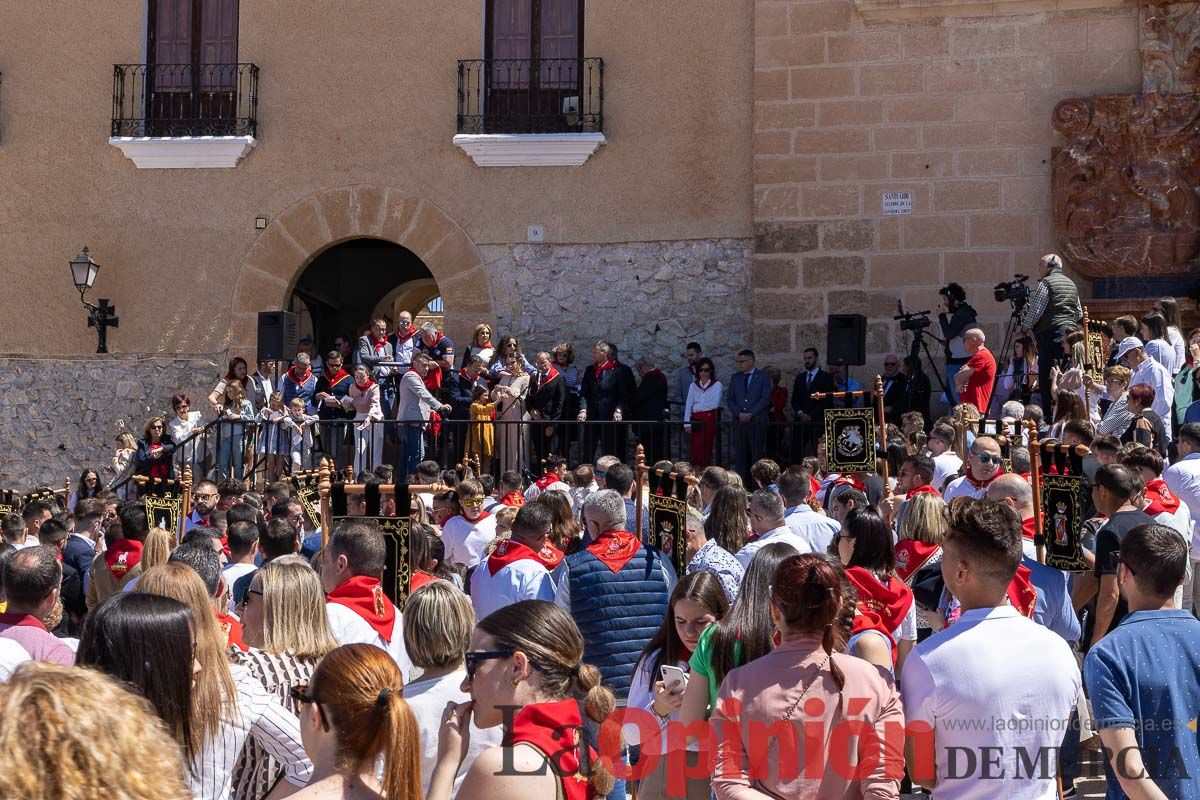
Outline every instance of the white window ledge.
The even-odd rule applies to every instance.
[[[562,134],[459,134],[453,137],[453,143],[471,156],[477,166],[488,167],[532,166],[539,167],[581,166],[606,140],[602,133],[566,133]]]
[[[199,137],[110,137],[109,143],[118,149],[140,169],[233,168],[258,142],[253,136],[203,136]]]

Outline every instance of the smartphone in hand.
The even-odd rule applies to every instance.
[[[681,668],[677,666],[672,666],[664,665],[660,667],[660,675],[665,688],[673,694],[679,693],[686,688],[688,681],[688,674]]]

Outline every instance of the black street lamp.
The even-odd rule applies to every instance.
[[[96,352],[100,354],[107,353],[106,335],[108,327],[119,327],[119,322],[115,307],[110,304],[108,299],[100,299],[98,306],[87,301],[85,295],[92,288],[100,266],[89,254],[89,248],[85,246],[81,254],[69,262],[74,284],[80,293],[82,303],[89,311],[88,326],[97,328],[98,335],[98,348]]]

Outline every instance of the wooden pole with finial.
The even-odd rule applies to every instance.
[[[644,446],[639,443],[636,450],[635,485],[635,533],[640,542],[643,537],[643,490],[646,472],[645,453]]]
[[[181,541],[184,533],[184,529],[187,519],[191,513],[193,481],[193,474],[190,464],[185,464],[182,473],[182,480],[181,485],[182,489],[180,521],[176,533],[176,542]]]
[[[1028,432],[1031,469],[1030,479],[1032,487],[1034,511],[1034,529],[1036,553],[1036,558],[1039,563],[1045,563],[1045,537],[1043,533],[1043,522],[1041,488],[1041,450],[1038,434],[1037,424],[1031,420],[1024,420],[1023,422]]]
[[[877,375],[875,381],[875,390],[874,394],[875,404],[875,410],[878,417],[881,450],[883,455],[882,466],[883,497],[889,496],[889,471],[887,459],[888,444],[887,439],[887,424],[885,416],[884,393],[882,377]]]
[[[1086,305],[1082,306],[1084,341],[1084,358],[1082,368],[1082,378],[1085,379],[1090,375],[1092,364],[1092,352],[1090,336],[1090,323],[1088,309]],[[1087,380],[1083,380],[1085,409],[1090,409],[1090,392],[1088,388]]]
[[[328,540],[330,535],[331,521],[330,497],[332,484],[332,478],[335,473],[330,459],[323,457],[320,464],[318,490],[320,501],[320,512],[322,532],[322,549],[328,545]]]

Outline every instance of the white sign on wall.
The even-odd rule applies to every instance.
[[[912,213],[912,192],[905,191],[901,192],[882,192],[882,212],[884,216],[895,215],[907,215]]]

